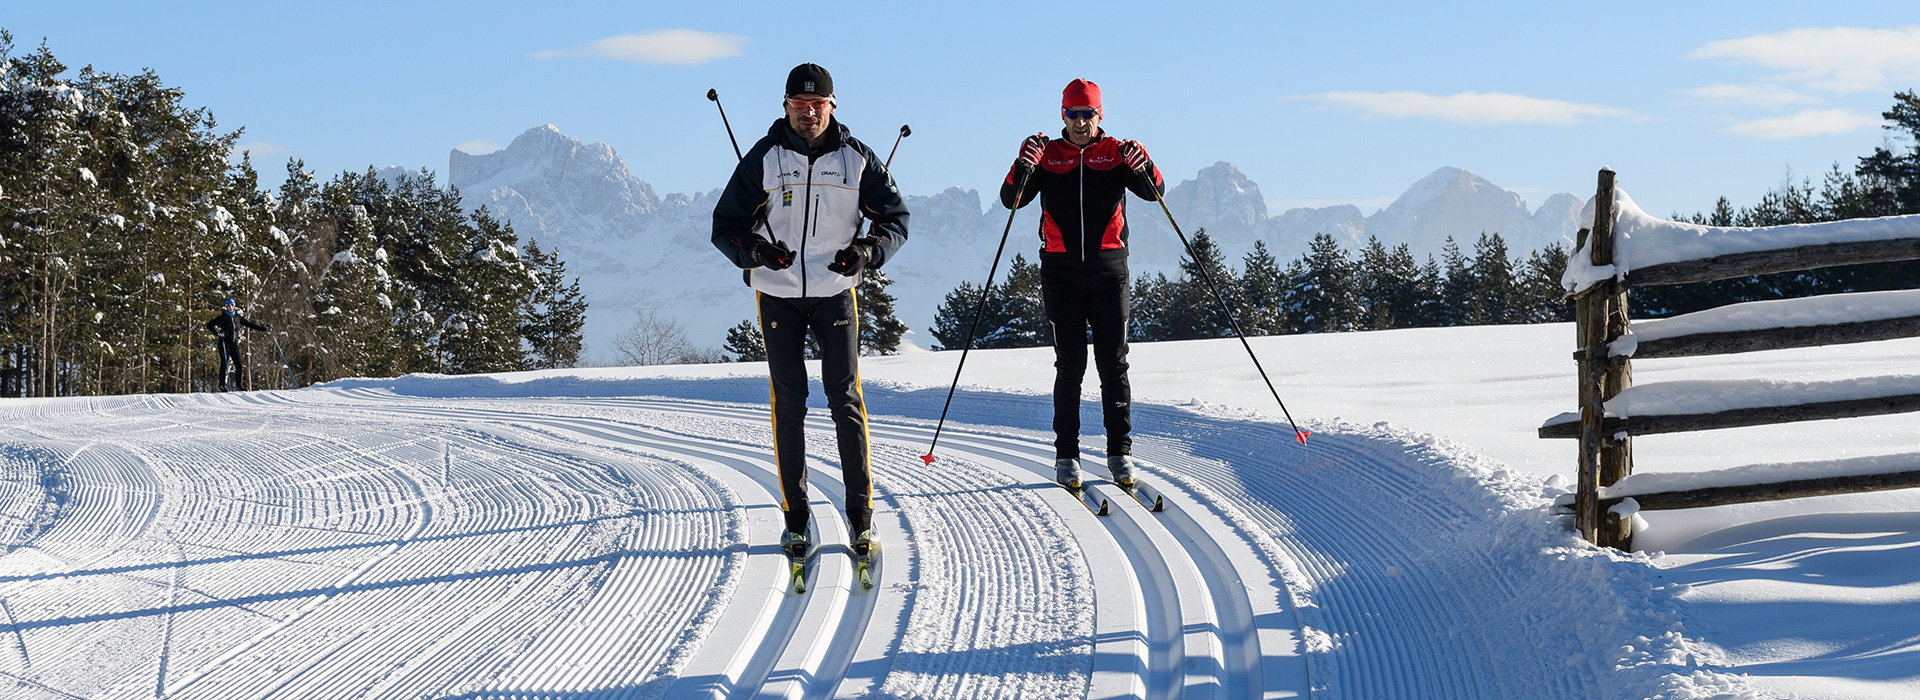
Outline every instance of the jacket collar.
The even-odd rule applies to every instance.
[[[1092,140],[1084,147],[1075,145],[1071,140],[1067,138],[1067,130],[1063,127],[1058,140],[1068,147],[1078,150],[1083,150],[1094,147],[1109,138],[1103,127],[1096,127],[1096,133]]]

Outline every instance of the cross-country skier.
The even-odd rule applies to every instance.
[[[874,542],[867,422],[858,371],[859,310],[854,290],[864,269],[881,267],[907,239],[908,210],[881,159],[834,117],[836,102],[830,73],[811,62],[793,68],[786,81],[784,115],[742,158],[714,208],[712,243],[743,272],[756,297],[768,361],[775,457],[780,475],[785,528],[780,545],[797,563],[810,550],[804,431],[808,386],[804,362],[809,332],[817,342],[822,362],[823,386],[836,430],[846,495],[846,508],[855,555],[864,562]],[[863,218],[872,222],[870,235],[858,236]]]
[[[238,313],[236,299],[228,298],[224,300],[224,312],[208,321],[206,325],[207,329],[216,335],[219,354],[219,391],[230,391],[229,387],[239,388],[237,371],[239,354],[238,339],[239,327],[243,325],[254,330],[267,331],[267,326],[251,321]],[[230,375],[233,379],[230,383]]]
[[[1026,138],[1000,192],[1003,205],[1011,208],[1025,206],[1038,196],[1042,205],[1040,265],[1044,311],[1052,328],[1056,362],[1053,427],[1056,433],[1056,481],[1069,488],[1080,488],[1079,445],[1081,387],[1086,370],[1088,334],[1090,330],[1107,438],[1108,467],[1115,483],[1127,488],[1133,487],[1127,344],[1130,296],[1126,191],[1153,201],[1165,192],[1163,178],[1140,142],[1114,139],[1099,127],[1104,117],[1100,87],[1091,81],[1076,78],[1064,89],[1061,110],[1064,139],[1050,140],[1042,133]],[[1019,202],[1013,201],[1022,176],[1028,178]]]

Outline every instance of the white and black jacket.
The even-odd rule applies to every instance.
[[[877,244],[869,267],[880,268],[906,240],[909,215],[896,186],[880,159],[835,119],[828,126],[826,144],[811,150],[782,118],[776,121],[740,162],[713,211],[712,243],[744,272],[747,283],[756,290],[779,297],[829,297],[854,287],[859,279],[827,270],[838,251],[848,246],[859,233],[862,217],[873,222],[870,238]],[[796,256],[793,266],[779,271],[757,267],[751,254],[755,237],[785,244]]]

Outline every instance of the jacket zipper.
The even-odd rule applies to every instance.
[[[1086,153],[1087,147],[1079,147],[1079,158],[1077,166],[1078,180],[1077,202],[1079,209],[1079,230],[1081,253],[1081,262],[1085,263],[1087,259],[1086,251],[1088,243],[1084,199],[1084,180],[1086,168]]]
[[[814,196],[811,190],[812,174],[814,165],[813,160],[809,157],[807,176],[803,197],[803,203],[802,232],[796,265],[800,266],[801,288],[801,297],[808,296],[808,281],[806,261],[806,249],[807,243],[813,234],[813,212]]]

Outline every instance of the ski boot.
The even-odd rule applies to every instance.
[[[788,558],[790,570],[790,584],[793,592],[797,594],[806,592],[806,565],[811,549],[810,543],[804,533],[788,531],[784,533],[781,544],[781,548]]]
[[[859,533],[853,537],[851,546],[855,559],[857,577],[863,588],[871,589],[874,585],[872,567],[879,550],[880,544],[873,530],[870,529]]]
[[[1082,483],[1078,459],[1070,458],[1056,459],[1055,466],[1057,483],[1070,490],[1076,491],[1080,490]]]
[[[1114,455],[1108,457],[1108,465],[1113,483],[1124,489],[1131,491],[1135,486],[1134,473],[1134,459],[1129,455]]]

